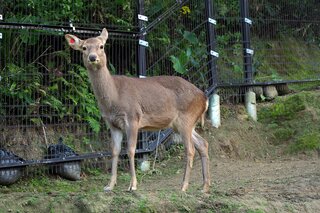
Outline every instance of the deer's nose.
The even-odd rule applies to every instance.
[[[91,62],[95,62],[97,60],[97,56],[95,55],[89,55],[89,61]]]

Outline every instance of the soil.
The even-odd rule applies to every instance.
[[[137,192],[126,192],[130,179],[127,169],[119,171],[118,185],[112,193],[103,193],[103,187],[110,179],[110,173],[106,173],[99,170],[86,170],[82,176],[82,180],[75,182],[67,181],[55,176],[37,175],[32,178],[26,178],[11,186],[0,186],[0,212],[155,212],[300,212],[316,213],[320,211],[320,159],[315,151],[287,154],[285,145],[273,145],[274,136],[267,130],[265,125],[251,121],[245,114],[243,107],[225,106],[223,113],[223,126],[218,129],[212,128],[208,122],[205,129],[198,131],[210,142],[211,170],[212,187],[210,193],[204,194],[200,192],[202,182],[200,158],[196,156],[189,189],[186,193],[180,192],[184,166],[183,153],[183,148],[178,145],[162,154],[163,160],[156,163],[155,170],[144,173],[138,170],[138,179],[139,183]]]

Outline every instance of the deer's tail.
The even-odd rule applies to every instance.
[[[208,104],[209,106],[208,98],[206,101],[206,106],[204,111],[201,116],[201,128],[204,128],[204,125],[206,113],[208,109]]]

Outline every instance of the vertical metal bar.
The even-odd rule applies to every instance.
[[[138,64],[137,70],[137,74],[139,77],[146,76],[146,47],[138,43],[138,61],[137,66]],[[145,33],[143,33],[145,25],[145,22],[142,20],[138,19],[138,25],[140,32],[139,36],[139,40],[143,40],[144,42],[146,35],[145,37]],[[144,15],[144,0],[137,0],[138,2],[137,12],[136,17],[138,17],[138,14],[143,15]]]
[[[218,84],[217,79],[217,65],[216,61],[219,55],[215,52],[216,46],[215,24],[209,21],[209,19],[214,21],[213,16],[213,9],[212,0],[205,0],[205,6],[207,22],[207,44],[209,56],[208,61],[208,67],[209,71],[208,75],[209,79],[209,87],[211,87]],[[210,54],[212,53],[216,53],[217,54]]]
[[[240,0],[240,13],[242,25],[242,33],[243,47],[244,67],[244,74],[245,82],[248,83],[252,83],[253,81],[253,77],[252,60],[253,52],[250,47],[251,47],[250,36],[250,29],[251,21],[249,18],[249,4],[248,0]]]
[[[4,21],[4,17],[3,4],[1,4],[0,7],[0,22],[3,22]]]
[[[137,76],[141,78],[146,76],[146,48],[145,46],[140,44],[139,40],[145,41],[145,32],[144,34],[145,22],[137,17],[139,16],[137,15],[144,15],[144,0],[137,0],[137,12],[136,17],[138,21],[139,33],[139,35],[137,45],[138,45],[137,50]],[[143,132],[139,132],[138,139],[138,146],[141,150],[141,148],[146,151],[148,143],[147,138],[147,132],[141,131]],[[147,160],[148,159],[148,155],[144,154],[143,156],[143,160]]]

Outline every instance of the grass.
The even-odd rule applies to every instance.
[[[316,150],[320,149],[320,133],[318,132],[307,132],[298,138],[296,142],[290,146],[290,151],[293,152],[305,151],[312,150]]]
[[[296,113],[298,113],[306,108],[306,101],[304,96],[300,95],[292,95],[294,96],[289,96],[286,98],[279,98],[272,106],[263,108],[264,109],[259,112],[259,120],[263,121],[264,122],[278,122],[285,120],[291,120],[296,117]]]
[[[310,79],[315,78],[318,74],[318,79],[320,72],[319,66],[315,62],[320,60],[320,53],[319,48],[316,44],[312,44],[302,45],[298,38],[290,37],[284,37],[277,40],[267,40],[263,41],[255,39],[253,41],[256,51],[254,66],[256,70],[256,80],[259,81],[288,80],[293,80]],[[295,88],[299,90],[299,87],[304,85],[296,85]],[[264,57],[268,55],[271,57]]]
[[[127,172],[119,172],[118,184],[114,191],[110,193],[103,193],[103,185],[109,180],[110,174],[95,171],[90,171],[92,175],[88,175],[84,177],[79,181],[70,181],[62,179],[56,176],[50,176],[40,175],[33,178],[23,179],[11,186],[0,186],[0,212],[6,211],[23,212],[116,212],[206,212],[210,211],[215,212],[223,212],[227,213],[232,212],[244,212],[245,207],[236,203],[229,201],[225,195],[217,194],[213,192],[214,196],[210,196],[202,194],[196,185],[191,184],[187,193],[181,192],[179,185],[172,188],[156,184],[156,190],[147,187],[151,182],[154,183],[159,180],[159,175],[152,173],[143,174],[138,172],[138,180],[145,182],[140,185],[139,191],[133,192],[127,192],[126,189],[130,181],[130,177]],[[172,181],[173,176],[182,176],[182,174],[177,174],[177,170],[182,167],[184,161],[181,161],[180,150],[168,160],[163,161],[162,165],[157,165],[158,170],[161,171],[161,177]],[[175,165],[169,167],[165,164]],[[143,186],[148,188],[143,189]]]
[[[276,140],[273,144],[288,144],[288,153],[296,153],[310,150],[313,151],[320,148],[320,124],[319,120],[320,116],[320,92],[305,91],[300,93],[290,95],[286,97],[278,97],[273,104],[269,104],[260,108],[258,113],[260,122],[268,126],[268,131],[272,132]]]

